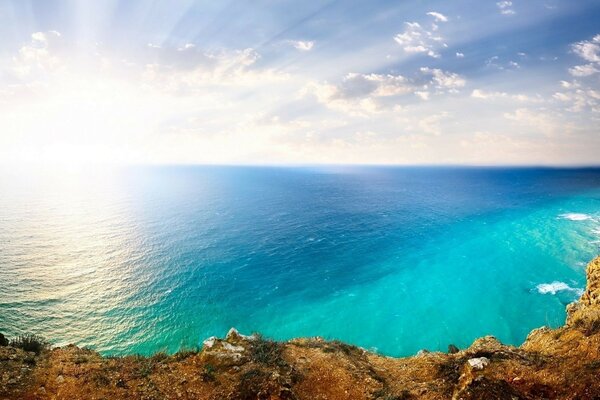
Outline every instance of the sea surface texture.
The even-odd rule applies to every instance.
[[[600,169],[400,168],[352,168],[157,167],[131,168],[103,173],[3,171],[0,175],[0,331],[10,336],[30,331],[44,336],[57,345],[73,343],[111,354],[151,353],[199,346],[209,335],[223,336],[232,325],[244,333],[258,332],[275,339],[315,336],[341,340],[391,356],[410,355],[421,349],[445,350],[450,343],[465,348],[477,337],[490,334],[509,344],[520,344],[531,329],[545,325],[558,326],[565,321],[565,305],[578,297],[585,284],[584,265],[600,252]]]

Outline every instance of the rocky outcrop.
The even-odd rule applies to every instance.
[[[410,399],[600,399],[600,269],[600,257],[590,263],[587,270],[587,288],[579,301],[569,306],[566,325],[557,329],[542,328],[533,330],[521,347],[507,346],[490,336],[478,339],[467,349],[450,348],[448,353],[422,352],[418,356],[405,358],[384,357],[344,343],[313,338],[298,339],[283,343],[267,340],[257,335],[245,336],[233,329],[222,339],[213,337],[206,340],[202,351],[144,357],[104,358],[92,351],[70,346],[45,351],[38,355],[10,347],[0,347],[0,399],[271,399],[310,399],[387,400]]]

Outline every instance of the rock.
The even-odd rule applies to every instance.
[[[239,353],[245,351],[245,348],[242,346],[237,346],[230,344],[226,342],[223,342],[222,345],[223,345],[223,349],[229,352],[235,353]]]
[[[7,338],[1,333],[0,334],[0,346],[2,346],[4,347],[9,345],[9,342]]]
[[[218,339],[214,336],[211,337],[203,341],[203,347],[208,348],[212,348],[215,344]]]
[[[233,327],[228,331],[225,340],[231,342],[238,342],[242,340],[255,340],[257,336],[253,335],[246,335],[240,334],[238,330]]]
[[[586,272],[587,282],[586,289],[579,300],[567,306],[567,326],[573,326],[577,324],[585,324],[600,319],[600,257],[598,257],[588,264]]]
[[[460,351],[458,347],[452,344],[449,344],[448,347],[448,353],[451,354],[455,354],[459,352]]]
[[[469,348],[469,352],[473,352],[475,353],[479,351],[495,352],[502,351],[507,348],[493,336],[484,336],[484,337],[476,339],[473,343]]]
[[[427,356],[430,352],[430,351],[426,349],[422,349],[417,352],[416,357],[422,357]]]
[[[63,376],[62,375],[58,375],[56,379],[56,383],[59,384],[60,384],[64,383],[64,379],[65,380]]]
[[[480,370],[484,369],[487,365],[489,365],[490,361],[488,358],[484,357],[480,357],[476,358],[472,358],[468,360],[468,363],[473,369]]]

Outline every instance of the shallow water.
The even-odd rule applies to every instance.
[[[148,353],[194,346],[210,335],[223,336],[232,325],[245,333],[256,331],[277,339],[316,335],[342,340],[390,355],[410,355],[422,348],[444,351],[449,343],[467,347],[475,337],[491,334],[508,343],[520,344],[531,329],[544,325],[557,326],[564,322],[566,304],[578,297],[585,284],[584,266],[600,249],[600,169],[396,168],[331,167],[327,168],[149,167],[95,173],[3,171],[0,175],[0,330],[11,336],[28,330],[43,335],[60,345],[71,342],[109,354]]]

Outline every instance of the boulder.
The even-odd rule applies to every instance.
[[[472,358],[467,361],[470,367],[476,370],[481,370],[485,368],[485,367],[489,365],[490,361],[488,358],[484,357],[480,357],[476,358]]]

